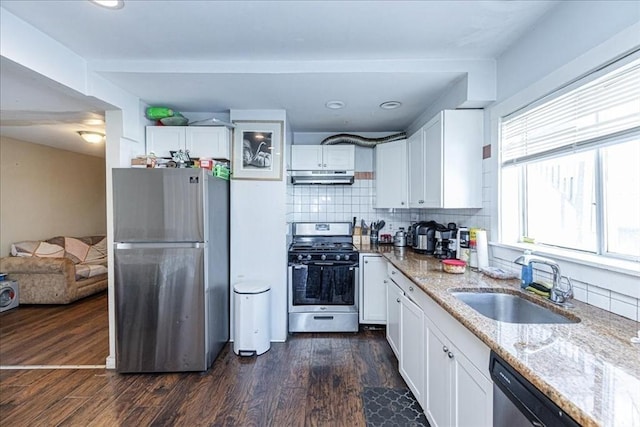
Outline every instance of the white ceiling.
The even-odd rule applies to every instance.
[[[126,0],[123,9],[110,11],[85,1],[49,1],[3,0],[0,6],[85,58],[90,69],[151,105],[172,107],[189,117],[189,112],[220,114],[232,109],[286,109],[294,132],[391,132],[405,129],[453,84],[500,55],[558,2],[554,1],[183,1]],[[88,128],[79,126],[84,113],[102,114],[107,104],[82,96],[4,59],[1,64],[2,135],[38,143],[69,143],[74,131]],[[392,100],[402,101],[401,109],[386,111],[379,108],[379,103]],[[330,100],[343,100],[347,106],[341,110],[329,110],[323,105]],[[81,145],[74,133],[73,143]]]

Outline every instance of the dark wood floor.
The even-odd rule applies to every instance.
[[[0,314],[0,365],[104,365],[109,352],[107,292],[103,292],[66,305],[21,305],[16,308]]]
[[[397,370],[397,361],[386,341],[382,330],[364,330],[357,334],[292,334],[286,343],[274,343],[268,352],[258,357],[242,359],[233,353],[231,345],[226,346],[212,367],[204,373],[148,374],[122,374],[98,369],[24,370],[0,370],[0,424],[10,426],[256,426],[365,426],[361,394],[365,387],[406,387]],[[23,343],[28,348],[43,349],[57,339],[39,334]],[[64,350],[56,350],[60,354],[72,354],[79,342],[72,341]],[[8,316],[2,316],[2,338],[12,329],[5,325]],[[22,356],[20,360],[37,360],[29,363],[53,364],[36,358]],[[77,319],[71,329],[82,323],[95,322],[90,318]],[[92,364],[98,361],[87,358],[73,364]],[[63,334],[65,343],[73,339],[74,333]],[[96,353],[85,345],[82,353]],[[18,353],[14,347],[9,353]],[[94,343],[99,347],[107,343]]]

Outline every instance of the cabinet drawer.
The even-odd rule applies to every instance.
[[[387,266],[387,271],[389,278],[393,281],[408,295],[415,301],[414,295],[415,295],[418,287],[398,269],[389,262]]]

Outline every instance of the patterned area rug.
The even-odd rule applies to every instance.
[[[393,389],[395,388],[372,388],[366,387],[363,393],[363,402],[365,413],[366,425],[369,427],[386,427],[407,426],[415,427],[430,426],[418,403],[409,389],[405,388]]]

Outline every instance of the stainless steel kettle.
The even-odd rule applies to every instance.
[[[407,235],[403,227],[401,227],[395,234],[394,236],[393,245],[397,247],[403,247],[407,246]]]

